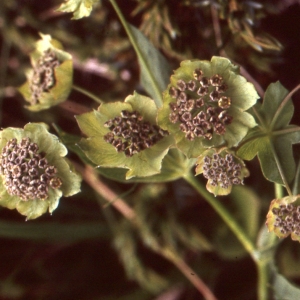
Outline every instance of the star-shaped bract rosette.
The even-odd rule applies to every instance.
[[[12,209],[17,209],[18,212],[27,217],[27,220],[37,218],[48,211],[51,213],[56,209],[62,196],[72,196],[80,191],[81,178],[74,170],[65,157],[67,153],[67,149],[59,140],[55,135],[49,133],[45,124],[39,123],[29,123],[23,128],[9,128],[3,129],[0,133],[0,205]]]
[[[180,66],[171,77],[171,82],[163,95],[164,102],[158,113],[158,123],[163,129],[167,130],[174,135],[178,148],[189,157],[198,157],[205,148],[223,146],[229,147],[237,146],[247,133],[249,128],[255,127],[256,123],[253,117],[245,111],[254,105],[259,97],[252,83],[247,82],[245,78],[239,74],[239,68],[231,63],[228,59],[220,57],[213,57],[211,61],[191,60],[183,61]]]
[[[54,39],[52,39],[50,35],[46,35],[40,34],[42,38],[35,43],[35,50],[30,55],[32,67],[26,74],[27,80],[19,89],[20,93],[24,96],[25,100],[30,103],[26,107],[26,108],[33,111],[38,111],[50,108],[66,100],[72,88],[73,76],[73,67],[72,56],[68,53],[64,51],[60,42]]]
[[[146,177],[160,173],[162,161],[169,149],[174,143],[173,137],[169,135],[167,131],[163,130],[156,125],[157,109],[153,100],[147,97],[135,93],[126,98],[124,102],[105,103],[99,106],[98,110],[77,116],[76,118],[80,128],[87,137],[80,141],[79,146],[90,160],[99,167],[127,168],[126,179],[134,177]]]
[[[294,196],[289,196],[279,199],[275,199],[271,202],[269,210],[267,215],[267,219],[266,224],[270,232],[273,231],[280,238],[285,238],[290,235],[292,240],[300,242],[300,195],[292,195]]]

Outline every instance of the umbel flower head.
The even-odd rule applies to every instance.
[[[275,199],[271,202],[268,214],[267,215],[267,219],[266,224],[269,231],[273,231],[278,237],[283,238],[287,237],[287,236],[291,235],[292,240],[300,242],[300,196],[298,195],[296,196],[288,196],[281,199]]]
[[[243,161],[234,154],[234,152],[227,149],[222,148],[218,150],[210,149],[203,152],[199,157],[196,163],[196,175],[202,174],[208,180],[206,186],[207,190],[215,195],[228,195],[231,191],[233,185],[238,185],[243,184],[243,178],[249,176],[249,172],[245,165]]]
[[[196,157],[200,155],[204,148],[210,147],[225,146],[229,148],[237,145],[246,134],[248,129],[256,125],[254,118],[245,111],[256,103],[258,96],[252,84],[239,74],[239,68],[231,63],[228,59],[220,57],[213,57],[211,61],[189,60],[182,62],[179,69],[177,69],[171,77],[171,83],[168,87],[163,96],[164,103],[158,114],[158,122],[161,127],[174,135],[178,148],[182,151],[189,157]]]
[[[118,102],[102,104],[96,111],[77,116],[76,118],[80,128],[88,137],[81,140],[79,146],[90,160],[100,167],[113,167],[129,169],[126,175],[126,179],[136,176],[141,177],[151,176],[160,172],[162,160],[167,153],[170,146],[174,143],[173,139],[167,132],[156,125],[157,109],[153,100],[147,97],[135,93],[126,98],[124,102]]]
[[[45,124],[29,123],[23,129],[17,128],[6,128],[0,132],[0,205],[12,209],[16,209],[23,215],[27,216],[27,219],[34,219],[45,213],[47,210],[51,213],[55,210],[61,197],[74,195],[80,191],[80,176],[72,170],[68,162],[64,157],[67,153],[65,146],[59,142],[58,138],[47,131]]]
[[[58,104],[66,100],[71,90],[72,85],[73,69],[72,58],[70,54],[62,50],[62,45],[56,40],[52,39],[50,35],[46,35],[40,34],[42,39],[36,42],[36,50],[32,52],[30,56],[33,69],[27,72],[27,82],[22,86],[19,89],[26,101],[28,101],[30,105],[25,107],[33,111],[37,111],[45,109]]]

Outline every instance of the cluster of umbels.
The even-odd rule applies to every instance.
[[[3,148],[0,157],[0,174],[2,175],[5,188],[10,195],[18,196],[21,200],[26,201],[35,199],[46,200],[48,197],[49,188],[57,189],[61,186],[62,182],[60,178],[56,176],[57,170],[55,166],[49,164],[44,154],[38,152],[39,149],[36,143],[31,142],[30,138],[23,138],[19,144],[16,138],[13,139],[9,140]]]
[[[60,65],[60,63],[55,54],[53,50],[49,49],[48,48],[38,60],[36,64],[33,69],[33,74],[30,83],[31,96],[30,101],[32,105],[38,104],[40,95],[44,92],[48,92],[55,84],[55,79],[54,68]]]
[[[104,140],[114,146],[117,152],[123,152],[127,157],[131,157],[135,154],[152,146],[162,139],[165,136],[169,133],[156,125],[152,125],[149,121],[144,121],[142,116],[136,111],[131,112],[124,110],[120,112],[120,116],[116,116],[116,117],[105,122],[104,126],[109,128],[110,132],[109,132],[104,136]]]
[[[185,137],[191,141],[198,137],[202,137],[209,140],[212,138],[213,134],[223,135],[226,131],[226,125],[232,124],[233,117],[227,114],[227,110],[231,105],[231,98],[224,95],[228,87],[224,82],[222,76],[216,74],[209,78],[204,76],[202,69],[196,69],[193,73],[194,79],[187,82],[181,79],[177,81],[177,89],[173,86],[168,90],[171,97],[176,99],[176,101],[169,104],[171,111],[169,115],[169,120],[173,123],[180,123],[179,127],[181,131],[185,133]]]
[[[218,185],[222,188],[226,189],[233,185],[243,184],[242,165],[238,162],[236,162],[232,154],[226,154],[224,158],[220,155],[215,153],[211,156],[205,156],[203,160],[204,164],[203,165],[203,176],[209,181],[210,185],[214,186],[218,186]]]
[[[285,235],[292,233],[297,234],[295,235],[300,236],[300,206],[295,206],[291,204],[287,204],[287,205],[282,204],[277,208],[273,208],[272,211],[275,216],[276,216],[274,226],[279,228],[281,233]]]

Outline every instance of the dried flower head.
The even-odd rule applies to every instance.
[[[206,150],[198,159],[196,163],[196,175],[201,174],[208,180],[206,187],[208,191],[214,194],[215,196],[220,195],[228,195],[231,191],[233,185],[238,185],[243,184],[243,179],[248,176],[249,176],[249,172],[245,166],[244,162],[235,155],[234,152],[225,148],[217,150],[213,149]]]
[[[253,106],[258,98],[258,96],[252,84],[247,82],[243,77],[238,74],[238,67],[233,65],[228,59],[217,57],[213,57],[211,61],[183,61],[179,69],[176,70],[171,78],[171,83],[164,95],[164,105],[159,111],[158,118],[158,122],[161,127],[174,135],[178,146],[188,157],[195,157],[199,156],[205,147],[214,147],[222,145],[226,145],[229,147],[236,146],[246,134],[248,129],[255,126],[255,121],[253,117],[244,111]]]
[[[76,117],[78,123],[81,130],[89,137],[86,139],[82,139],[79,145],[89,159],[100,167],[110,167],[125,168],[130,170],[126,174],[126,179],[136,176],[141,177],[151,176],[160,172],[162,160],[167,153],[170,146],[174,143],[173,139],[167,132],[156,125],[156,121],[157,109],[152,99],[136,94],[126,97],[125,102],[119,102],[103,104],[96,111],[84,114]]]
[[[274,232],[278,237],[283,238],[287,237],[287,236],[291,235],[292,240],[296,240],[300,242],[300,208],[299,195],[295,196],[288,196],[281,199],[275,199],[271,202],[268,214],[267,215],[267,219],[266,224],[269,230]]]
[[[61,44],[57,40],[52,39],[50,35],[46,35],[40,34],[42,39],[36,42],[36,50],[30,54],[33,68],[32,70],[28,71],[27,75],[28,81],[18,89],[30,104],[27,108],[34,111],[42,110],[58,104],[65,101],[71,90],[73,73],[72,58],[70,54],[62,50]]]
[[[55,210],[62,195],[69,196],[79,192],[80,188],[80,178],[74,171],[70,170],[70,166],[64,157],[67,153],[66,148],[58,141],[57,137],[48,132],[45,125],[39,124],[29,123],[23,129],[13,128],[4,129],[0,133],[0,205],[4,206],[10,209],[15,208],[29,219],[34,219],[46,212],[48,209],[51,214]]]

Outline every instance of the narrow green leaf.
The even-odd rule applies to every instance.
[[[131,41],[133,45],[138,56],[139,63],[141,68],[140,79],[141,83],[145,89],[154,100],[157,106],[158,107],[162,106],[162,92],[166,89],[170,79],[171,73],[171,69],[167,61],[162,55],[149,41],[138,29],[131,25],[129,25],[131,37]]]
[[[167,61],[162,55],[149,41],[138,29],[131,25],[127,23],[115,0],[110,0],[110,1],[119,17],[132,45],[134,48],[137,55],[141,70],[140,71],[140,77],[141,83],[154,101],[155,101],[157,107],[161,107],[163,102],[162,101],[162,93],[167,87],[171,73],[171,69]]]

